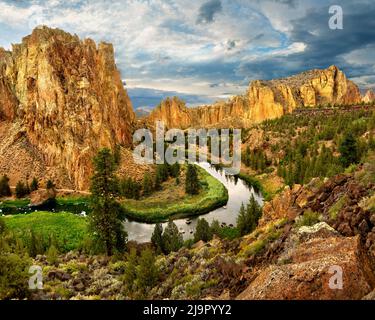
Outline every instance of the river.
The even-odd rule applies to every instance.
[[[237,217],[242,203],[246,205],[253,194],[257,202],[261,205],[263,205],[263,199],[261,194],[255,191],[253,187],[247,185],[247,183],[241,179],[225,175],[225,172],[212,166],[207,162],[197,164],[214,177],[224,184],[228,191],[228,202],[226,206],[214,210],[204,215],[191,218],[187,218],[176,220],[174,221],[179,229],[183,234],[185,240],[193,237],[198,218],[203,217],[210,223],[215,219],[222,223],[235,226]],[[149,242],[154,229],[155,224],[150,224],[131,221],[127,220],[124,224],[128,234],[128,239],[142,243],[143,242]],[[186,221],[191,221],[191,223],[187,225]],[[165,227],[166,223],[162,225]]]

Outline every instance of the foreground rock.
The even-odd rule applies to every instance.
[[[375,285],[375,279],[371,265],[371,261],[360,241],[359,236],[349,238],[333,235],[329,237],[324,237],[318,236],[299,245],[288,254],[288,259],[286,265],[272,265],[262,270],[259,274],[246,290],[236,298],[242,300],[266,299],[277,300],[282,299],[291,300],[296,299],[300,300],[321,299],[360,299],[370,292],[371,292]],[[343,285],[342,289],[333,289],[330,287],[331,279],[337,272],[337,266],[342,268],[343,276]]]

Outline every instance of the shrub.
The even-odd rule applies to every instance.
[[[9,179],[5,174],[0,180],[0,197],[7,197],[11,196],[11,192],[9,184]]]
[[[30,260],[26,257],[21,257],[15,254],[11,253],[7,253],[3,254],[0,254],[0,300],[15,299],[22,299],[27,298],[29,294],[28,285],[28,280],[30,276],[28,273],[28,269],[30,265]]]
[[[314,212],[310,209],[309,209],[305,211],[303,215],[298,217],[296,220],[296,225],[297,227],[308,226],[312,226],[321,221],[321,216],[319,213],[315,212]]]

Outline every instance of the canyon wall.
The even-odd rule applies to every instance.
[[[16,180],[34,176],[41,178],[46,175],[55,180],[60,186],[81,189],[87,189],[92,168],[91,161],[98,149],[102,147],[112,148],[117,144],[128,146],[132,140],[132,124],[135,117],[129,97],[123,86],[120,75],[114,60],[114,50],[111,44],[101,43],[97,46],[94,41],[89,39],[83,40],[57,29],[38,27],[31,35],[24,38],[21,44],[13,45],[11,52],[0,49],[0,174],[9,174],[13,185]]]
[[[205,106],[194,108],[187,108],[183,102],[177,98],[168,99],[162,102],[149,116],[150,123],[160,119],[165,122],[168,127],[180,128],[241,125],[246,126],[268,119],[274,119],[291,112],[297,108],[315,107],[319,105],[339,105],[360,103],[362,99],[359,89],[353,82],[347,79],[344,73],[334,65],[324,70],[311,70],[288,78],[266,81],[255,80],[251,83],[246,93],[242,96],[236,96],[225,102],[219,102],[211,106]]]

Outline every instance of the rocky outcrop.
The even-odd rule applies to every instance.
[[[348,238],[333,235],[329,237],[322,237],[318,236],[299,244],[290,254],[286,264],[280,265],[272,265],[262,270],[255,279],[237,298],[241,300],[267,299],[274,300],[311,300],[319,299],[323,300],[332,299],[360,299],[372,291],[375,284],[375,278],[371,266],[371,262],[360,241],[359,236]],[[331,285],[336,283],[330,279],[338,272],[338,268],[342,269],[342,289]]]
[[[375,94],[372,90],[368,90],[363,97],[362,100],[365,103],[370,103],[375,102]]]
[[[247,126],[264,120],[277,118],[298,108],[315,107],[319,105],[339,105],[360,103],[362,98],[357,86],[346,78],[345,74],[334,65],[324,70],[311,70],[289,78],[266,81],[253,81],[244,95],[234,97],[226,102],[219,102],[211,106],[205,106],[194,108],[187,108],[183,102],[177,98],[164,100],[149,116],[150,121],[162,120],[170,128],[176,128],[201,127],[238,125]]]
[[[0,49],[0,127],[7,128],[0,131],[0,160],[0,174],[8,174],[13,184],[15,179],[24,178],[26,174],[40,178],[47,174],[57,182],[58,186],[86,189],[91,171],[92,157],[100,147],[113,147],[117,144],[126,146],[131,144],[132,123],[135,118],[130,100],[123,86],[119,72],[115,65],[113,45],[101,42],[98,46],[90,39],[83,40],[57,29],[50,29],[46,27],[38,27],[31,35],[24,38],[21,44],[14,44],[11,52]],[[24,164],[26,168],[21,165],[25,160],[32,165]]]

